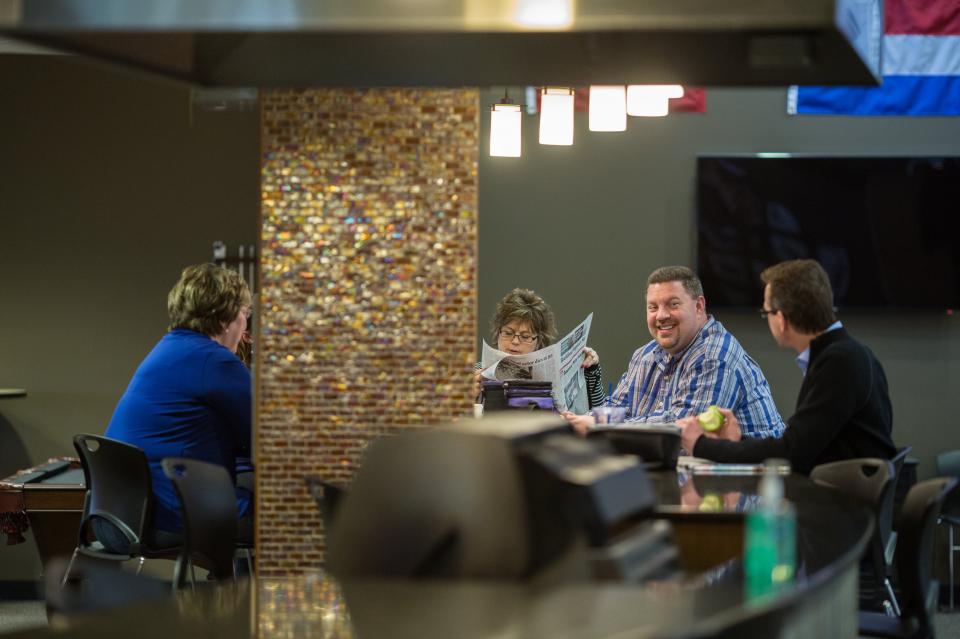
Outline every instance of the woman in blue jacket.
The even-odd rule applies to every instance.
[[[169,329],[140,365],[116,408],[105,435],[141,447],[148,458],[155,497],[154,526],[159,536],[182,532],[181,510],[173,487],[162,471],[161,460],[167,457],[183,457],[214,463],[225,467],[235,481],[236,457],[250,455],[252,407],[251,377],[249,371],[235,354],[251,310],[251,294],[245,282],[237,273],[212,263],[186,267],[168,296]],[[252,495],[247,489],[237,488],[238,531],[241,538],[252,542]],[[101,542],[107,544],[112,535],[101,526],[95,530]]]

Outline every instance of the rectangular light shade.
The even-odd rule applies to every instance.
[[[491,157],[521,157],[521,122],[522,116],[520,104],[495,104],[491,109],[490,146],[489,152]]]
[[[627,105],[626,110],[628,115],[646,117],[662,117],[668,115],[669,109],[669,99],[682,97],[684,92],[681,85],[631,85],[627,87],[626,98]]]
[[[575,0],[514,0],[514,5],[510,21],[519,26],[533,28],[561,29],[570,28],[573,24],[576,10],[575,5]],[[484,1],[492,4],[491,0]]]
[[[625,131],[627,124],[626,99],[626,88],[622,85],[616,86],[591,86],[589,97],[589,130],[598,132],[607,131]]]
[[[539,137],[540,144],[549,145],[572,145],[574,129],[574,95],[572,90],[567,88],[548,88],[543,89],[541,95],[541,107]]]

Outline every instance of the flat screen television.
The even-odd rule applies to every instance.
[[[960,302],[960,157],[821,157],[763,154],[754,156],[705,156],[697,158],[696,195],[697,270],[703,282],[708,306],[759,307],[763,299],[759,273],[769,265],[793,258],[814,258],[828,271],[835,293],[835,305],[840,308],[956,309]]]

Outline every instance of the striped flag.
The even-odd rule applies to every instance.
[[[881,61],[882,83],[881,87],[791,87],[788,92],[788,110],[790,114],[831,115],[906,116],[960,116],[960,0],[885,0]]]

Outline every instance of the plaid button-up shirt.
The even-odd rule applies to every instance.
[[[673,422],[682,417],[699,414],[712,405],[731,409],[740,423],[743,436],[747,438],[781,437],[785,426],[772,398],[769,386],[759,366],[745,351],[737,340],[717,321],[711,317],[685,350],[674,356],[668,355],[654,340],[637,350],[607,405],[627,407],[627,422],[663,423]]]

